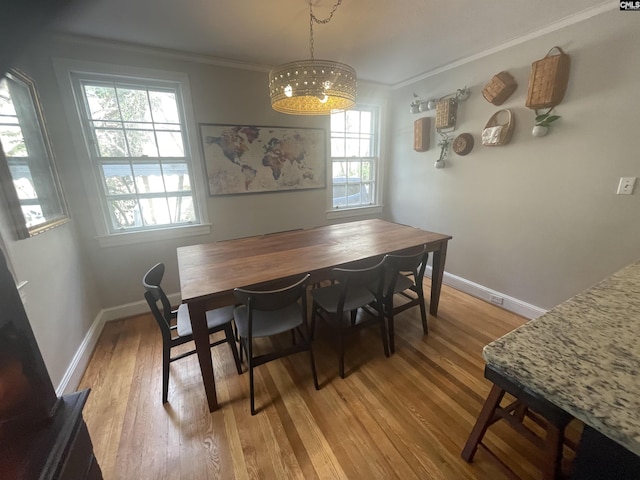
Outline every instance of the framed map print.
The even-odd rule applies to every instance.
[[[225,195],[321,188],[326,187],[325,129],[272,127],[265,126],[208,124],[200,124],[200,131],[210,195]]]

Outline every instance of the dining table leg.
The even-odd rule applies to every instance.
[[[206,305],[202,302],[189,302],[188,306],[195,346],[205,389],[209,410],[211,413],[218,408],[214,374],[211,356],[209,336],[206,319]]]
[[[433,252],[432,269],[432,275],[431,290],[429,311],[431,315],[437,316],[439,302],[446,258],[447,246],[448,242],[445,240],[440,243],[440,248],[439,248]]]

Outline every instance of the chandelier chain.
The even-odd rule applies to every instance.
[[[319,19],[314,15],[313,10],[312,0],[309,1],[310,13],[310,54],[312,61],[314,58],[314,47],[313,26],[314,22],[320,24],[328,24],[332,20],[333,16],[337,9],[342,3],[343,0],[338,0],[336,4],[333,7],[328,17],[324,19]]]

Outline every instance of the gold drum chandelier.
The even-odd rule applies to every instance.
[[[342,0],[338,0],[327,19],[320,20],[313,14],[312,3],[309,1],[310,21],[310,49],[311,59],[291,62],[280,66],[269,73],[269,88],[272,108],[277,111],[288,114],[303,115],[322,115],[350,108],[355,104],[357,79],[355,70],[348,65],[330,60],[314,60],[313,23],[325,24],[329,22]]]

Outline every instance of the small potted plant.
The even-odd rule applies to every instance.
[[[552,123],[561,117],[557,115],[551,115],[551,110],[543,114],[537,115],[535,119],[535,124],[532,130],[532,136],[538,137],[545,136],[548,132],[549,128]]]

